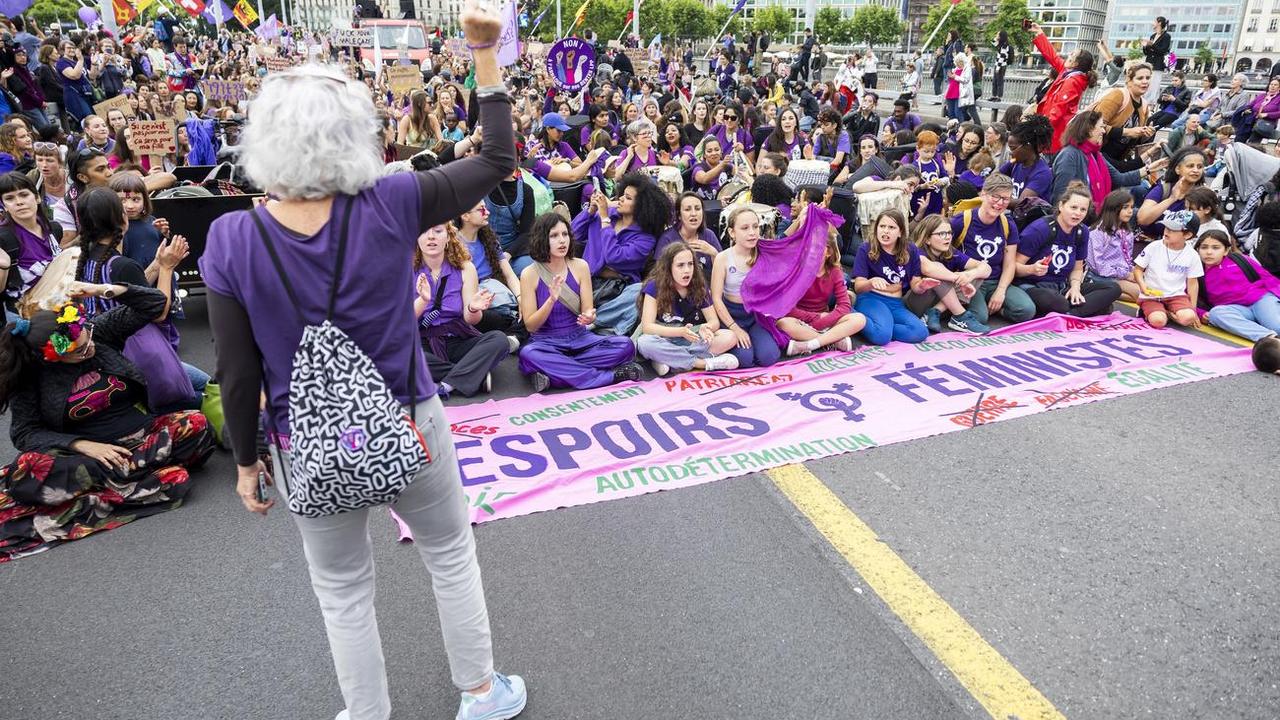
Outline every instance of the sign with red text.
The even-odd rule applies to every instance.
[[[175,132],[176,124],[171,118],[150,121],[132,120],[129,125],[131,133],[130,146],[136,153],[145,155],[156,154],[167,154],[176,151]]]
[[[671,489],[947,432],[956,432],[1052,410],[1189,382],[1253,371],[1249,349],[1175,329],[1158,329],[1120,313],[1098,318],[1049,317],[1003,328],[988,335],[939,334],[922,343],[860,347],[851,352],[825,352],[768,367],[714,373],[690,372],[650,381],[551,395],[538,395],[447,408],[472,519],[477,522]]]

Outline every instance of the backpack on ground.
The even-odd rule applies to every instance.
[[[327,313],[321,324],[308,321],[257,209],[250,212],[290,300],[304,328],[295,354],[289,387],[290,453],[289,471],[280,473],[285,481],[289,510],[305,517],[321,517],[389,502],[398,497],[432,456],[412,416],[404,411],[370,357],[333,321],[335,303],[342,278],[350,218],[354,201],[352,197],[344,210]],[[417,335],[405,335],[410,372],[410,410],[417,401],[416,370]]]

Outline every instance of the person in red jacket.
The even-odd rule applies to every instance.
[[[1037,107],[1035,112],[1048,118],[1053,128],[1052,142],[1050,152],[1055,154],[1062,146],[1062,136],[1067,124],[1075,114],[1084,91],[1097,83],[1097,76],[1094,70],[1095,59],[1090,52],[1082,48],[1075,50],[1064,62],[1058,55],[1055,49],[1038,24],[1032,22],[1033,43],[1048,63],[1059,73]]]

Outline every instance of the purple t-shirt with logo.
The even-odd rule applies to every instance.
[[[931,214],[940,213],[943,206],[943,195],[941,190],[931,190],[924,188],[924,184],[947,176],[945,169],[936,156],[928,161],[923,161],[917,158],[911,163],[921,172],[921,188],[913,193],[911,204],[911,213],[915,213],[921,198],[928,198],[925,212]]]
[[[1009,162],[1000,168],[1000,172],[1007,175],[1013,180],[1014,188],[1013,198],[1018,198],[1024,189],[1032,189],[1040,198],[1049,201],[1053,177],[1051,167],[1042,159],[1037,159],[1036,163],[1030,168],[1020,164]]]
[[[963,239],[962,246],[964,253],[977,260],[987,263],[993,269],[990,278],[999,280],[1005,256],[1005,246],[1019,246],[1019,232],[1014,222],[1008,218],[1008,235],[1006,236],[1003,224],[998,216],[993,223],[987,224],[981,220],[979,211],[974,209],[968,232]],[[953,236],[959,237],[963,229],[963,213],[950,219]]]
[[[310,238],[283,227],[262,207],[253,211],[262,220],[299,299],[307,323],[318,323],[324,319],[334,271],[342,217],[348,202],[353,203],[343,275],[336,301],[334,321],[369,355],[399,401],[408,403],[410,363],[416,368],[416,397],[430,397],[436,391],[418,342],[413,304],[416,295],[411,257],[419,232],[421,187],[416,173],[400,173],[381,178],[374,186],[355,195],[335,198],[329,222]],[[233,298],[247,309],[278,308],[271,316],[252,315],[254,340],[264,357],[264,379],[269,395],[269,414],[278,432],[287,433],[288,399],[292,362],[303,328],[249,211],[220,215],[209,228],[207,247],[198,264],[209,291]]]
[[[1048,274],[1041,276],[1030,276],[1022,278],[1021,282],[1029,283],[1050,282],[1067,282],[1076,262],[1085,260],[1087,252],[1088,229],[1081,223],[1070,234],[1055,226],[1054,237],[1050,237],[1050,218],[1040,218],[1022,230],[1018,253],[1028,256],[1030,263],[1037,262],[1046,256],[1050,258]]]
[[[899,264],[894,255],[881,250],[879,257],[873,260],[869,254],[870,242],[864,242],[857,251],[852,270],[853,277],[872,279],[878,277],[888,281],[890,285],[899,284],[904,292],[909,291],[911,278],[921,275],[921,264],[919,251],[916,246],[908,244],[908,261],[904,264]]]

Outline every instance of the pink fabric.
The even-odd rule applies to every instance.
[[[1205,268],[1204,281],[1206,299],[1211,307],[1222,305],[1252,305],[1268,293],[1280,295],[1280,280],[1251,258],[1243,256],[1259,275],[1259,279],[1251,283],[1237,264],[1229,258],[1224,258],[1219,265]]]
[[[845,220],[819,204],[810,205],[804,222],[795,234],[780,239],[763,239],[759,241],[758,259],[744,280],[741,294],[744,306],[747,310],[774,318],[783,317],[793,309],[808,289],[820,267],[825,253],[829,228],[840,226]]]
[[[1100,211],[1105,197],[1111,192],[1112,184],[1110,172],[1105,159],[1100,152],[1100,145],[1086,141],[1077,146],[1084,154],[1086,159],[1089,185],[1094,201],[1096,210]]]

